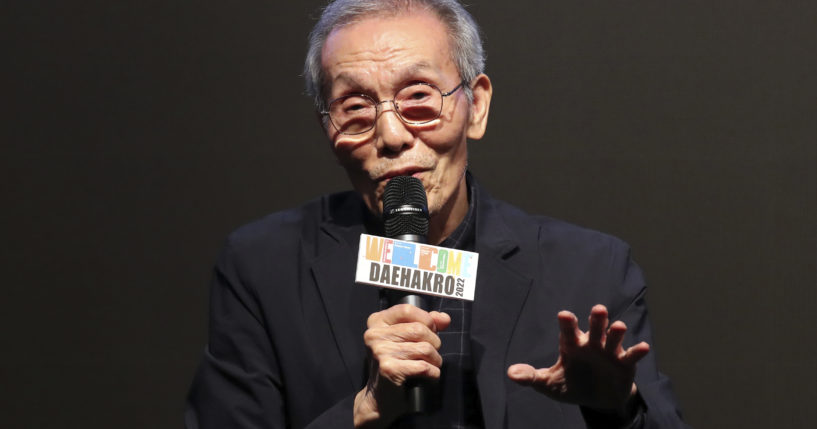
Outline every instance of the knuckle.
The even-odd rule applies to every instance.
[[[430,343],[426,342],[422,342],[420,343],[419,344],[419,350],[420,354],[426,357],[432,357],[436,354],[436,348],[431,345]]]
[[[412,338],[418,339],[424,336],[426,330],[425,326],[418,322],[411,322],[408,327],[408,332]]]
[[[443,360],[441,356],[435,351],[425,356],[425,361],[433,366],[438,368],[442,366]]]
[[[413,306],[412,306],[408,304],[400,304],[394,307],[393,307],[398,314],[399,315],[405,318],[408,318],[412,316],[413,312]]]
[[[367,327],[371,327],[378,323],[381,317],[381,312],[375,312],[377,313],[372,313],[367,319]]]
[[[394,379],[399,374],[398,369],[395,361],[391,360],[385,360],[379,363],[379,371],[381,375],[389,379]]]
[[[370,349],[374,357],[377,358],[385,354],[386,351],[384,345],[378,342],[371,345]]]
[[[363,338],[366,345],[370,346],[382,340],[383,338],[381,331],[374,329],[367,329],[364,333]]]
[[[433,365],[427,363],[426,362],[424,371],[424,375],[432,379],[437,379],[439,378],[441,373],[439,368]]]

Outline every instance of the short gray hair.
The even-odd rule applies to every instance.
[[[319,112],[326,110],[325,87],[321,56],[326,39],[333,30],[371,16],[392,16],[418,9],[431,11],[436,14],[447,28],[453,59],[463,81],[470,82],[484,71],[485,56],[479,29],[474,19],[457,0],[334,0],[324,9],[318,22],[310,33],[309,40],[309,47],[304,66],[304,74],[307,95],[314,98],[315,107]],[[473,95],[467,84],[465,88],[469,101]]]

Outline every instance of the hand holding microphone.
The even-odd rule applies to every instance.
[[[388,290],[390,308],[373,314],[368,318],[364,341],[372,356],[373,365],[367,386],[355,397],[355,427],[371,426],[372,421],[377,423],[373,427],[384,427],[402,414],[424,412],[426,400],[422,380],[439,380],[442,358],[438,352],[441,342],[437,333],[447,328],[451,320],[447,314],[434,311],[429,312],[424,295]],[[390,238],[421,243],[426,243],[429,219],[425,191],[421,181],[413,177],[399,176],[390,180],[386,187],[383,198],[383,212],[385,235]]]
[[[371,352],[373,363],[367,386],[359,392],[355,400],[354,414],[356,427],[386,427],[395,419],[403,414],[416,412],[417,405],[411,403],[411,398],[417,396],[410,391],[420,387],[416,386],[406,391],[407,381],[420,378],[434,380],[439,379],[442,358],[438,352],[441,342],[437,333],[447,328],[451,320],[447,314],[434,311],[428,312],[407,304],[399,304],[373,314],[368,319],[364,340],[367,347]]]

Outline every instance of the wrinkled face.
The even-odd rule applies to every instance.
[[[460,89],[444,99],[441,117],[423,125],[407,125],[398,117],[391,103],[381,103],[374,129],[359,135],[342,135],[327,121],[325,129],[338,160],[372,212],[378,214],[382,212],[382,196],[386,182],[392,177],[406,175],[417,177],[423,182],[428,196],[429,210],[433,216],[452,203],[452,196],[465,189],[464,175],[467,162],[466,138],[469,134],[470,104],[464,91]],[[444,93],[454,89],[461,80],[451,54],[446,28],[435,15],[425,12],[392,17],[373,17],[336,29],[329,35],[322,52],[322,63],[328,90],[327,101],[355,93],[365,94],[377,101],[392,100],[397,91],[411,83],[423,82],[435,85]]]

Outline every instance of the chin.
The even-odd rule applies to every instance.
[[[429,216],[432,217],[436,216],[442,209],[444,203],[437,198],[431,197],[428,201],[428,206]]]

